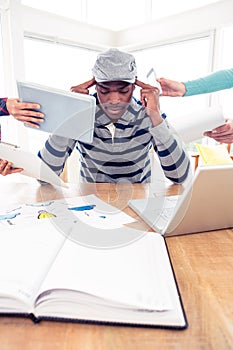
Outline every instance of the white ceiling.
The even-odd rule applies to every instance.
[[[208,5],[209,4],[222,1],[223,0],[140,0],[65,0],[21,0],[22,4],[28,6],[45,11],[70,18],[100,27],[116,31],[129,28],[161,19],[173,15]]]

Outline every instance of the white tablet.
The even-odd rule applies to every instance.
[[[95,115],[96,100],[93,96],[71,92],[44,86],[38,84],[27,82],[17,81],[18,92],[20,101],[25,102],[38,103],[41,107],[39,111],[45,115],[45,121],[40,124],[40,129],[34,129],[43,131],[89,143],[91,143],[93,139],[93,135]]]

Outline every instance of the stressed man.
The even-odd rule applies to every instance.
[[[71,88],[75,92],[88,94],[90,87],[95,86],[96,90],[95,96],[97,101],[93,142],[89,144],[77,140],[51,135],[47,141],[44,148],[39,152],[39,156],[59,175],[62,171],[67,158],[76,147],[80,155],[81,168],[80,173],[82,182],[122,182],[141,183],[150,182],[151,177],[150,153],[152,146],[157,153],[163,170],[166,177],[175,183],[181,183],[187,178],[189,170],[189,159],[184,150],[181,143],[177,140],[169,126],[164,115],[161,115],[159,107],[159,93],[157,89],[147,84],[140,82],[137,78],[136,64],[133,55],[114,49],[109,49],[98,56],[92,71],[94,77],[87,82]],[[140,102],[133,98],[133,93],[136,85],[140,88]]]

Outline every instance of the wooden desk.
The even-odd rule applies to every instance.
[[[186,331],[181,331],[141,328],[104,326],[66,323],[47,322],[43,321],[38,324],[33,324],[31,320],[22,318],[0,317],[0,350],[18,350],[22,349],[45,350],[59,349],[68,350],[74,350],[78,349],[85,350],[93,349],[98,350],[110,350],[114,349],[135,350],[148,349],[173,350],[224,350],[233,349],[233,231],[229,229],[220,231],[168,238],[167,242],[171,258],[190,327]],[[35,180],[29,183],[11,182],[0,181],[0,190],[1,202],[8,203],[23,203],[27,201],[38,201],[93,193],[110,203],[124,210],[129,214],[134,215],[133,211],[127,208],[127,199],[132,198],[140,198],[149,196],[151,192],[158,190],[158,184],[153,186],[139,185],[114,185],[106,184],[74,186],[64,190],[50,186],[39,186]],[[171,193],[179,192],[179,186],[172,186],[167,189]],[[139,227],[147,227],[142,222]]]

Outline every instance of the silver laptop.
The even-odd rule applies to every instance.
[[[165,236],[202,232],[233,227],[233,211],[232,207],[233,195],[233,165],[221,165],[217,166],[201,166],[197,168],[193,181],[185,190],[183,194],[176,196],[164,196],[144,199],[130,200],[128,204],[146,223],[156,231]]]
[[[93,139],[93,133],[94,127],[96,102],[95,97],[88,95],[71,92],[44,86],[34,83],[17,81],[17,84],[19,99],[24,102],[30,102],[37,103],[41,105],[40,111],[45,114],[45,121],[40,124],[40,129],[33,129],[35,130],[39,130],[55,134],[61,136],[76,139],[84,142],[91,143]]]

